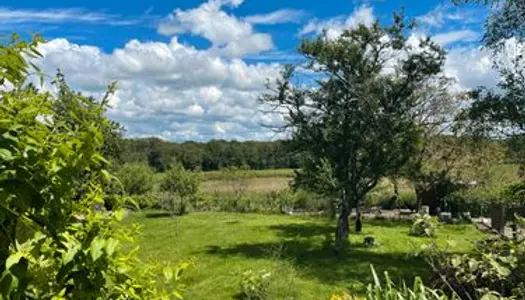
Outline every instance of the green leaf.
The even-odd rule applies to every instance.
[[[119,243],[116,239],[110,238],[109,238],[106,243],[106,252],[108,256],[112,256],[115,251]]]
[[[99,172],[101,172],[103,179],[106,182],[111,182],[113,178],[113,176],[106,170],[102,170]]]
[[[23,253],[19,252],[17,252],[12,254],[7,258],[6,263],[6,269],[10,269],[13,265],[18,263],[23,256]]]
[[[10,140],[16,143],[18,142],[18,138],[14,136],[9,132],[7,132],[5,133],[1,136],[7,140]]]
[[[481,300],[497,300],[502,299],[499,296],[492,293],[488,293],[484,295],[481,298]]]
[[[9,161],[13,160],[13,156],[11,152],[9,150],[5,149],[0,149],[0,160],[3,161]]]
[[[103,239],[99,238],[95,238],[92,242],[90,246],[90,254],[93,261],[97,261],[102,255],[105,242]]]
[[[75,246],[72,247],[68,249],[68,250],[63,257],[63,263],[66,264],[72,261],[77,254],[79,250],[79,247]]]
[[[165,279],[167,280],[165,281],[171,281],[173,278],[173,272],[171,268],[170,267],[165,267],[163,270],[163,274]]]
[[[178,291],[174,291],[173,294],[174,294],[176,298],[181,299],[183,299],[183,297]]]

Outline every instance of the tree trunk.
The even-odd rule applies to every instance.
[[[399,197],[399,192],[398,183],[397,179],[393,178],[395,179],[392,179],[392,181],[394,192],[394,196]]]
[[[356,218],[355,229],[356,233],[361,233],[362,231],[362,217],[360,207],[360,201],[358,200],[356,200]]]
[[[336,234],[336,249],[338,252],[344,249],[348,241],[349,233],[349,223],[348,219],[350,214],[350,210],[348,204],[344,198],[343,202],[337,225]]]
[[[421,186],[418,184],[416,184],[415,187],[416,198],[417,204],[417,211],[420,212],[421,212],[423,204],[423,199],[422,190],[423,190]]]

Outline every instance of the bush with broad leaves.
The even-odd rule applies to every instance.
[[[54,83],[58,88],[58,93],[54,94],[42,91],[29,82],[28,76],[39,71],[26,59],[37,59],[40,55],[38,51],[39,37],[31,42],[22,41],[16,35],[9,41],[0,46],[0,140],[0,299],[169,299],[181,297],[176,282],[186,264],[174,268],[166,267],[157,272],[157,266],[140,262],[136,257],[137,249],[131,247],[136,230],[119,224],[124,215],[122,197],[107,195],[107,188],[117,179],[108,171],[109,163],[102,154],[105,144],[105,133],[113,124],[104,117],[110,97],[114,89],[113,84],[101,101],[88,98],[70,90],[60,74]],[[103,204],[108,197],[112,197],[112,211],[105,211]],[[67,104],[65,110],[56,110],[57,103]]]

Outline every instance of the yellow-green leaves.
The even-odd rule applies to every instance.
[[[102,240],[104,239],[96,237],[92,242],[90,248],[90,254],[93,261],[95,262],[101,257],[103,253],[103,249],[105,245],[105,240]]]
[[[178,271],[173,273],[170,282],[163,286],[156,282],[166,283],[161,273],[153,272],[153,265],[139,262],[136,251],[124,251],[119,241],[124,240],[132,246],[136,233],[121,226],[119,222],[124,216],[119,195],[108,194],[108,185],[117,180],[108,170],[109,162],[105,155],[106,137],[114,137],[115,124],[105,118],[107,102],[85,97],[71,90],[67,85],[63,76],[59,74],[56,82],[59,92],[54,96],[31,85],[24,85],[27,74],[40,72],[25,58],[36,58],[40,55],[36,49],[38,41],[24,42],[14,36],[13,41],[0,45],[0,85],[10,83],[0,88],[0,299],[164,299],[169,295],[173,298],[171,290],[176,290],[173,286],[179,275]],[[22,225],[30,232],[22,238],[18,229]],[[107,211],[103,205],[110,198],[113,211]],[[170,293],[160,290],[159,286],[169,287]]]
[[[13,159],[13,155],[12,154],[9,150],[5,149],[0,149],[0,162],[9,161]]]

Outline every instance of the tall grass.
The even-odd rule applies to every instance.
[[[294,169],[271,169],[269,170],[241,170],[237,172],[235,176],[246,178],[286,178],[293,177],[294,173]],[[226,180],[231,178],[231,173],[227,170],[221,170],[217,171],[212,171],[204,172],[204,180]]]

